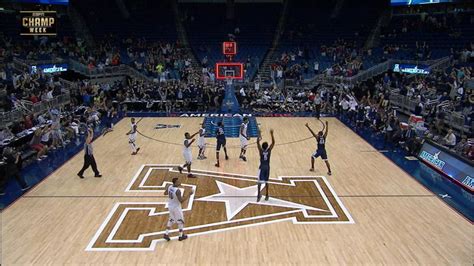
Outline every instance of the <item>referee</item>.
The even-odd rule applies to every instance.
[[[97,166],[93,153],[92,141],[93,137],[93,129],[89,127],[88,131],[88,135],[86,141],[84,145],[84,164],[82,168],[77,175],[82,179],[84,178],[83,174],[85,170],[91,166],[95,174],[95,177],[102,177],[97,168]]]

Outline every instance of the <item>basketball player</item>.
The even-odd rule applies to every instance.
[[[257,141],[257,145],[260,157],[259,176],[258,185],[258,189],[257,202],[259,202],[261,198],[261,184],[265,184],[266,195],[265,200],[269,199],[268,187],[269,187],[268,183],[270,172],[270,160],[271,152],[274,146],[275,141],[274,138],[274,132],[271,128],[270,133],[272,141],[270,145],[266,142],[260,145],[261,138],[260,133]]]
[[[136,155],[140,149],[135,143],[136,139],[137,131],[137,125],[135,122],[135,118],[131,118],[131,127],[130,131],[125,134],[129,136],[129,142],[132,152],[131,156],[132,155]]]
[[[195,176],[191,174],[192,154],[191,144],[196,140],[192,138],[197,135],[199,131],[191,135],[187,131],[185,134],[185,139],[183,143],[184,145],[183,151],[183,155],[185,160],[185,164],[183,166],[179,166],[178,169],[181,174],[184,168],[187,168],[188,174],[188,178],[194,178]]]
[[[218,122],[217,126],[218,126],[216,133],[217,142],[216,151],[216,159],[217,161],[215,165],[217,167],[221,166],[220,165],[219,158],[220,157],[219,155],[221,147],[223,147],[225,154],[225,160],[228,160],[229,158],[227,154],[226,144],[226,140],[223,123],[222,122]]]
[[[310,171],[314,172],[314,165],[315,159],[321,156],[326,165],[328,170],[327,174],[329,175],[333,174],[331,172],[330,165],[328,159],[327,153],[325,147],[326,140],[328,133],[328,121],[326,121],[325,124],[325,131],[323,135],[324,127],[322,131],[319,131],[317,135],[312,131],[307,122],[305,125],[316,139],[317,143],[317,148],[316,152],[312,155],[311,160],[311,167]]]
[[[82,168],[78,173],[77,175],[82,179],[85,177],[83,175],[85,170],[91,166],[95,174],[95,177],[99,178],[102,177],[97,168],[97,165],[94,157],[93,154],[92,142],[93,138],[93,130],[92,128],[88,128],[88,135],[84,144],[84,163]]]
[[[185,235],[183,231],[184,225],[184,219],[181,204],[187,200],[195,192],[191,191],[189,194],[183,193],[186,194],[182,196],[179,187],[181,183],[177,177],[172,179],[173,184],[167,187],[164,194],[168,196],[168,201],[169,219],[167,223],[166,231],[163,237],[165,240],[170,241],[169,232],[173,224],[177,223],[179,231],[179,236],[178,240],[181,241],[187,239],[187,235]]]
[[[206,143],[205,140],[205,132],[206,134],[205,124],[202,124],[202,128],[199,131],[198,145],[199,149],[198,159],[200,160],[207,159],[204,154],[205,150]]]
[[[240,127],[239,138],[240,138],[241,150],[239,158],[243,160],[243,161],[247,161],[246,157],[245,156],[248,144],[249,139],[247,132],[249,120],[248,117],[244,117],[243,120],[243,122]]]

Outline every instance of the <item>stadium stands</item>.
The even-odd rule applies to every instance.
[[[404,135],[397,123],[413,114],[425,117],[427,133],[423,136],[441,140],[451,126],[459,139],[472,137],[473,130],[472,89],[472,75],[474,31],[472,10],[424,13],[395,13],[381,31],[379,45],[371,49],[365,46],[385,6],[368,1],[346,0],[340,8],[332,1],[293,1],[289,3],[283,30],[276,28],[283,12],[283,4],[235,4],[236,20],[226,20],[226,7],[222,4],[195,4],[183,3],[178,5],[180,17],[185,26],[188,43],[180,42],[176,22],[175,11],[169,1],[125,2],[126,13],[114,0],[98,1],[85,0],[75,5],[91,30],[94,43],[88,43],[77,37],[66,12],[61,12],[58,37],[29,39],[19,37],[16,13],[2,13],[0,20],[2,31],[0,50],[1,64],[2,111],[20,114],[2,133],[2,141],[20,133],[32,138],[33,128],[47,128],[51,113],[47,112],[48,104],[57,103],[65,117],[61,126],[65,139],[75,139],[88,124],[99,125],[101,119],[108,119],[111,113],[131,111],[174,113],[189,111],[218,111],[223,98],[224,86],[211,77],[215,62],[224,60],[221,48],[222,41],[235,40],[238,45],[238,55],[233,59],[246,64],[246,81],[251,80],[257,73],[277,34],[281,35],[274,54],[271,74],[275,82],[267,85],[244,82],[236,87],[240,106],[247,112],[277,112],[301,114],[320,112],[340,116],[355,125],[370,128],[387,136],[387,128],[396,128],[395,133],[391,133],[385,138],[393,145],[406,145],[392,137]],[[348,84],[333,79],[330,84],[311,80],[316,75],[352,77],[389,58],[416,60],[436,59],[449,56],[448,65],[426,76],[401,75],[388,72],[360,83]],[[46,75],[42,73],[32,74],[27,70],[18,68],[15,62],[21,62],[28,67],[39,60],[70,59],[88,70],[97,70],[97,77],[109,67],[125,64],[143,75],[122,77],[125,82],[90,81],[82,74],[69,74],[75,78],[65,82],[65,74]],[[28,140],[18,144],[25,158],[34,158],[38,151],[29,146]],[[202,65],[195,66],[186,52],[190,47]],[[282,86],[289,79],[299,80],[298,86]],[[398,117],[391,116],[394,110],[402,114]],[[209,73],[203,73],[202,67],[207,67]],[[414,145],[407,148],[413,154]],[[55,143],[52,147],[67,146]],[[95,8],[91,10],[87,6],[93,4]],[[34,104],[43,106],[36,110]]]

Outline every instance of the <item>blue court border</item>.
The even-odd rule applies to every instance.
[[[61,148],[56,150],[52,150],[48,152],[48,157],[40,161],[34,161],[24,167],[21,171],[21,175],[25,181],[31,188],[27,191],[22,191],[20,186],[15,179],[8,180],[5,189],[6,195],[0,197],[0,209],[3,211],[20,198],[25,195],[49,176],[82,151],[86,137],[85,135],[81,135],[75,140]],[[94,141],[101,136],[101,133],[106,124],[102,123],[94,128]],[[78,178],[75,172],[70,172],[68,176],[64,176],[63,178]],[[123,119],[123,115],[113,120],[115,124],[119,122]],[[78,172],[81,169],[77,169]]]

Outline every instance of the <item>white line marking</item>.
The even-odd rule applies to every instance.
[[[317,217],[322,218],[338,218],[337,213],[319,184],[316,180],[294,180],[289,178],[313,178],[321,178],[331,192],[333,196],[349,221],[304,221],[300,222],[294,217],[283,218],[270,221],[230,227],[189,234],[189,236],[195,236],[254,226],[267,224],[284,221],[292,221],[293,224],[353,224],[354,221],[352,217],[344,206],[325,176],[280,176],[270,179],[282,181],[284,177],[289,179],[290,184],[286,184],[275,182],[267,182],[279,185],[296,186],[295,182],[314,182],[324,201],[330,210],[331,215],[309,215],[306,209],[301,209],[265,215],[244,218],[235,220],[195,226],[184,228],[187,230],[197,229],[219,225],[235,223],[289,214],[292,213],[302,212],[305,218],[313,218]],[[149,247],[139,248],[121,248],[111,247],[103,248],[94,248],[93,246],[96,242],[115,213],[120,205],[160,205],[164,204],[166,208],[167,202],[122,202],[116,203],[91,240],[85,250],[88,251],[151,251],[155,250],[156,244],[163,241],[162,239],[153,239]],[[149,164],[140,166],[141,167],[125,190],[127,192],[154,192],[163,191],[165,186],[170,182],[163,182],[163,186],[145,186],[146,181],[151,173],[151,169],[167,169],[173,172],[178,172],[171,169],[177,165]],[[149,210],[149,216],[165,215],[169,211],[161,212],[155,212],[157,208],[151,207],[144,207],[126,207],[119,218],[111,232],[107,238],[106,243],[141,243],[145,237],[163,234],[163,231],[149,233],[140,235],[138,239],[134,240],[113,240],[115,235],[126,216],[129,210]],[[255,176],[227,173],[221,173],[213,171],[201,170],[194,170],[204,172],[200,173],[193,172],[197,175],[207,176],[238,180],[251,181],[247,179],[224,176],[222,174],[252,178],[253,179],[259,179]],[[164,188],[161,190],[130,190],[138,177],[146,166],[150,167],[144,177],[139,187],[151,187]],[[191,211],[194,200],[194,193],[188,201],[188,206],[183,211]],[[207,172],[217,173],[222,175],[209,175],[204,173]],[[182,185],[192,187],[196,192],[196,186],[192,185]],[[170,232],[177,232],[176,228]]]

